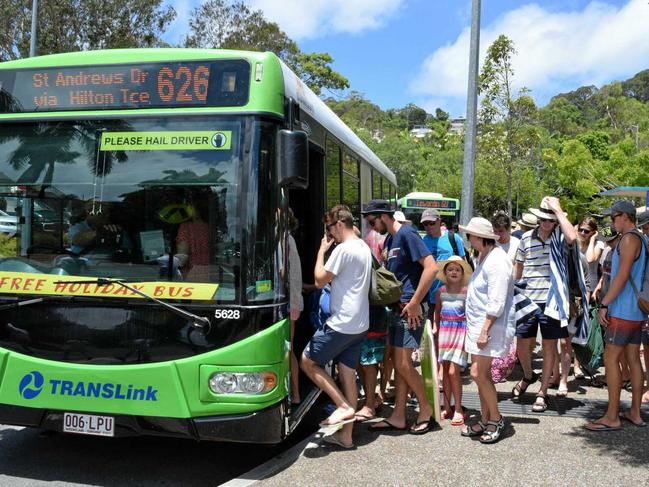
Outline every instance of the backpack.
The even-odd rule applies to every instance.
[[[628,232],[638,236],[641,240],[642,246],[645,252],[645,266],[643,270],[643,275],[641,287],[639,290],[631,277],[629,280],[638,301],[638,306],[644,314],[649,314],[649,274],[648,270],[649,254],[649,245],[645,236],[638,233],[640,232],[632,231],[634,232]],[[617,250],[619,254],[619,248]]]
[[[315,331],[324,327],[325,323],[331,314],[330,309],[330,297],[331,289],[329,283],[322,289],[318,289],[311,294],[309,305],[310,310],[309,315],[310,321]]]
[[[402,293],[402,285],[398,278],[391,272],[380,264],[376,258],[372,255],[371,283],[369,293],[369,301],[370,305],[375,305],[384,306],[394,304],[400,300]]]

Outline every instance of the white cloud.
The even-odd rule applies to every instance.
[[[542,101],[562,90],[571,90],[585,84],[598,85],[633,74],[649,67],[649,6],[646,0],[630,0],[621,8],[595,1],[580,11],[566,12],[550,12],[535,4],[526,5],[511,11],[481,29],[480,48],[482,61],[488,47],[501,33],[513,40],[518,53],[513,60],[516,86],[531,88],[533,97]],[[412,94],[420,96],[419,104],[430,109],[433,102],[437,103],[441,100],[456,113],[464,113],[466,99],[470,29],[467,27],[454,42],[437,49],[423,62],[419,73],[409,86]]]
[[[392,15],[399,9],[404,0],[257,0],[249,0],[250,6],[262,10],[267,18],[276,23],[292,38],[297,40],[320,37],[332,33],[355,33],[379,27]]]

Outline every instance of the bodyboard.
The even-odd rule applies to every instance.
[[[441,417],[441,413],[439,389],[438,368],[438,362],[435,347],[432,326],[430,320],[426,320],[424,327],[424,331],[421,343],[421,368],[425,391],[426,396],[432,408],[435,421],[440,425]]]

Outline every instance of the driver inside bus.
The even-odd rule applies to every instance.
[[[78,255],[90,254],[97,256],[103,255],[112,260],[119,253],[126,253],[132,246],[128,235],[120,225],[111,222],[111,205],[106,203],[95,202],[94,204],[89,203],[72,219],[68,234],[71,245],[70,250]]]

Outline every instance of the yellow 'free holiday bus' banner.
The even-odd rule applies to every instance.
[[[230,150],[232,131],[162,131],[140,132],[102,132],[100,151],[139,151],[162,150]]]
[[[146,299],[117,283],[102,285],[87,282],[93,277],[47,275],[34,273],[10,272],[0,272],[0,293],[95,297],[110,298],[131,298]],[[183,300],[213,300],[219,284],[205,283],[171,282],[152,282],[125,282],[130,286],[150,296],[158,299]]]

